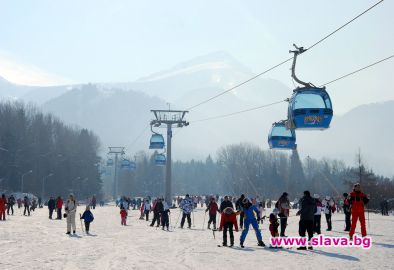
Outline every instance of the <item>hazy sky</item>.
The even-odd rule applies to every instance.
[[[377,1],[357,0],[350,1],[336,0],[327,1],[305,0],[291,1],[233,0],[194,0],[139,1],[67,0],[61,1],[45,0],[26,1],[0,0],[0,75],[14,82],[41,85],[74,82],[109,82],[130,81],[170,67],[180,62],[215,51],[226,51],[252,70],[257,73],[275,64],[289,56],[288,51],[293,43],[307,47]],[[323,83],[376,60],[394,53],[394,1],[388,0],[328,40],[304,55],[298,64],[300,77],[317,84]],[[394,59],[373,69],[332,85],[330,89],[336,111],[341,113],[359,104],[394,99],[393,83]],[[292,85],[288,65],[266,75],[271,78],[276,78],[288,85]]]

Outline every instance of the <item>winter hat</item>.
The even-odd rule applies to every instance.
[[[304,194],[306,197],[310,197],[310,193],[307,189],[305,192],[304,190]]]
[[[314,198],[317,199],[321,198],[320,197],[320,195],[318,194],[314,194]]]
[[[344,198],[345,197],[348,197],[348,193],[343,193]]]
[[[281,195],[285,197],[286,196],[288,196],[288,194],[289,193],[285,192]]]
[[[186,194],[187,199],[189,196],[189,194]]]
[[[330,200],[331,199],[330,196],[326,196],[325,198],[326,200]]]

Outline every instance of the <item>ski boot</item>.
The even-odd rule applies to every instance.
[[[244,242],[244,241],[241,240],[240,243],[240,247],[243,248],[244,248],[244,244],[243,246]]]
[[[261,240],[258,241],[258,246],[265,247],[265,243]]]
[[[227,246],[227,244],[228,243],[224,242],[223,241],[222,246]]]

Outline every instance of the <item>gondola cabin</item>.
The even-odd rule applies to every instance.
[[[270,149],[291,150],[297,149],[296,148],[296,135],[294,130],[292,129],[287,129],[283,120],[282,122],[278,122],[273,124],[269,133],[268,138],[268,142]]]
[[[165,166],[166,164],[166,158],[164,154],[159,154],[155,155],[155,165],[160,166]]]
[[[163,149],[165,145],[164,138],[161,134],[152,134],[150,141],[150,144],[149,149]]]
[[[320,130],[329,128],[333,115],[333,111],[330,97],[324,88],[310,87],[304,87],[295,89],[292,96],[289,101],[288,112],[288,122],[287,127],[291,129],[320,129]]]

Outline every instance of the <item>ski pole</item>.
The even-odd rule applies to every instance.
[[[204,230],[205,225],[205,221],[206,215],[207,212],[205,212],[202,226],[202,230]]]
[[[79,214],[80,218],[81,228],[82,232],[84,232],[82,221],[80,212]]]

